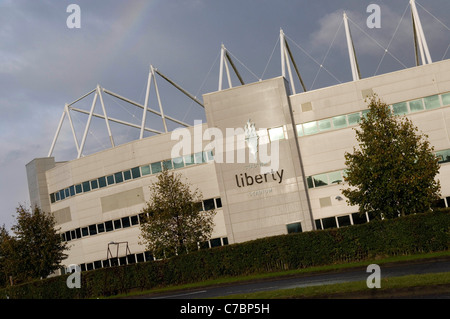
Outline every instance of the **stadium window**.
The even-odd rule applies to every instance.
[[[217,198],[215,199],[216,203],[216,208],[221,208],[222,206],[221,198]]]
[[[330,119],[326,119],[318,121],[319,131],[327,131],[331,129],[332,128]]]
[[[322,230],[323,228],[321,222],[321,220],[320,219],[316,219],[315,221],[316,229],[318,230]]]
[[[141,166],[141,170],[142,176],[149,175],[151,173],[150,170],[150,166],[148,165],[144,165],[146,166]]]
[[[210,242],[211,248],[213,247],[217,247],[221,246],[221,239],[219,238],[213,238],[215,239],[211,239]]]
[[[51,194],[50,195],[51,203],[55,203],[56,199],[55,201],[55,194],[53,193]]]
[[[87,227],[83,227],[81,230],[82,236],[85,237],[89,235],[88,229]]]
[[[114,229],[118,229],[122,228],[121,221],[120,219],[116,219],[118,220],[114,220]]]
[[[115,183],[119,183],[123,182],[123,176],[122,172],[118,172],[114,174]]]
[[[402,103],[397,103],[392,105],[393,113],[393,114],[398,115],[404,115],[408,113],[408,109],[407,104],[406,102],[400,102]]]
[[[66,199],[68,197],[70,197],[70,192],[69,188],[66,188],[64,191]]]
[[[106,177],[107,180],[107,184],[110,185],[114,184],[115,183],[114,176],[115,175],[110,175]]]
[[[410,100],[409,105],[411,112],[423,111],[422,110],[424,109],[422,99],[418,99],[418,100],[411,101]]]
[[[172,160],[174,169],[176,169],[184,167],[184,165],[183,158],[181,157],[177,157]]]
[[[450,162],[450,150],[444,150],[442,151],[436,152],[436,156],[438,157],[438,162],[441,163],[445,163]]]
[[[131,178],[131,171],[129,170],[125,170],[127,171],[123,171],[124,180],[130,180]]]
[[[163,169],[168,170],[174,169],[173,168],[172,160],[166,160],[162,162],[163,168]]]
[[[162,171],[161,164],[161,162],[156,162],[151,164],[151,168],[152,174],[154,174],[158,173]]]
[[[105,228],[106,232],[112,231],[114,229],[113,226],[113,222],[111,221],[106,221],[105,224]]]
[[[105,268],[110,267],[110,263],[109,260],[103,260],[102,263],[102,267]]]
[[[101,224],[97,224],[98,233],[106,232],[105,231],[105,227],[104,223],[99,223]]]
[[[314,188],[313,178],[312,176],[308,176],[307,178],[307,182],[308,188]]]
[[[296,125],[297,135],[298,137],[302,137],[304,135],[303,132],[302,124],[298,124]]]
[[[206,211],[207,211],[211,210],[215,208],[214,201],[214,199],[208,199],[203,201],[204,209]]]
[[[317,122],[313,121],[314,122],[311,122],[303,124],[304,134],[306,135],[310,135],[315,134],[319,132],[317,125]]]
[[[144,256],[144,254],[143,253],[140,253],[136,254],[136,259],[139,264],[139,262],[143,262],[145,261]]]
[[[201,164],[205,162],[203,154],[203,152],[199,152],[194,154],[194,159],[196,164]]]
[[[328,185],[328,178],[327,174],[318,174],[313,176],[314,186],[315,187],[325,186]]]
[[[139,224],[138,216],[136,215],[134,215],[130,217],[131,225],[134,225],[132,226]]]
[[[337,172],[328,173],[328,177],[330,182],[330,184],[339,183],[343,182],[342,181],[342,178],[341,171],[337,171]]]
[[[322,219],[323,229],[334,228],[338,227],[337,226],[335,217],[330,217],[328,218],[324,218]]]
[[[214,154],[212,150],[207,150],[209,151],[205,151],[205,157],[207,160],[208,161],[213,161],[214,159]]]
[[[82,237],[81,234],[81,228],[76,228],[78,229],[75,229],[76,238],[81,238]]]
[[[349,126],[356,125],[360,122],[361,116],[359,112],[357,113],[355,113],[347,115],[347,118]]]
[[[450,105],[450,93],[445,93],[447,94],[443,94],[441,95],[442,101],[444,106],[449,105]]]
[[[83,192],[87,192],[90,191],[90,182],[88,181],[82,183],[83,188]]]
[[[222,241],[223,245],[228,245],[228,239],[229,238],[225,237],[221,239],[223,240]]]
[[[346,216],[341,216],[337,217],[338,221],[339,228],[340,227],[342,227],[351,225],[350,216],[348,215],[344,215]]]
[[[64,200],[65,199],[65,195],[64,190],[60,190],[59,192],[61,200]]]
[[[98,180],[99,187],[102,188],[107,186],[106,177],[100,177]]]
[[[300,221],[295,223],[291,223],[286,225],[288,234],[294,233],[298,233],[302,232],[302,229]]]
[[[285,136],[283,127],[279,127],[275,128],[272,128],[268,130],[270,141],[273,141],[285,139]]]
[[[102,268],[102,264],[100,260],[94,262],[94,267],[95,269],[99,269]]]
[[[140,169],[139,167],[135,167],[131,169],[132,177],[133,179],[141,177]]]
[[[69,187],[70,196],[74,196],[75,194],[75,186],[73,185]]]
[[[98,180],[92,180],[91,183],[91,189],[93,190],[98,188]]]
[[[185,166],[193,165],[195,163],[194,159],[194,155],[192,154],[190,155],[186,155],[182,158],[184,158]]]
[[[68,231],[65,233],[66,241],[70,241],[71,239],[71,235],[70,231]]]
[[[353,222],[354,225],[367,223],[367,218],[365,214],[356,213],[352,213],[351,215]]]
[[[333,127],[336,129],[344,128],[347,127],[347,117],[344,115],[340,116],[333,117],[332,122],[333,120]]]
[[[440,102],[439,95],[435,95],[427,97],[426,97],[423,99],[425,104],[425,108],[428,110],[433,109],[440,107]]]
[[[127,217],[123,217],[121,220],[122,222],[122,226],[123,228],[127,228],[130,227],[131,223],[130,225],[130,220],[128,216]]]

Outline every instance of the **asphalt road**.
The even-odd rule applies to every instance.
[[[360,268],[333,272],[321,273],[284,278],[261,280],[251,282],[218,286],[208,287],[192,290],[179,291],[162,294],[156,294],[140,296],[137,298],[148,299],[198,299],[219,297],[237,294],[242,294],[265,291],[302,287],[359,281],[366,281],[371,272],[367,272],[367,268]],[[384,265],[380,266],[381,274],[381,278],[395,277],[408,275],[446,272],[450,272],[450,258],[443,258],[443,259],[415,262]],[[416,294],[414,298],[425,298],[450,299],[450,291],[430,295],[429,292],[424,292],[422,296]]]

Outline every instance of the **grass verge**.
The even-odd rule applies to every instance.
[[[268,279],[304,275],[323,272],[336,271],[360,267],[366,267],[367,265],[375,263],[379,265],[384,265],[394,263],[398,263],[420,261],[424,261],[428,259],[450,257],[450,251],[441,252],[392,257],[341,264],[337,264],[285,271],[233,277],[226,277],[194,283],[158,288],[142,291],[134,291],[109,297],[110,298],[117,298],[138,297],[142,295],[158,294],[184,290],[194,289],[214,286]],[[326,293],[351,293],[355,291],[361,291],[361,287],[368,290],[365,282],[358,283],[354,283],[331,285],[323,290],[325,286],[315,287],[307,287],[302,289],[311,288],[311,292],[307,292],[308,296],[317,296],[319,292]],[[424,277],[420,285],[433,285],[442,282],[442,278],[432,280]],[[393,280],[396,285],[408,285],[408,279],[396,283],[396,278],[387,279],[390,285]],[[293,298],[295,297],[280,297],[272,292],[270,298]],[[334,292],[328,292],[328,289],[333,289]],[[427,279],[432,281],[427,283]],[[270,297],[260,297],[262,298],[268,298]],[[381,289],[384,289],[383,284]]]

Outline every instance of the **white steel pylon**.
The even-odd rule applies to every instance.
[[[291,51],[287,41],[286,40],[285,35],[282,29],[280,29],[280,48],[281,62],[282,76],[286,78],[286,65],[288,72],[289,76],[289,80],[292,92],[292,94],[296,94],[296,91],[292,73],[291,66],[289,61],[291,61],[293,65],[301,85],[305,93],[307,91],[297,66],[294,59]]]
[[[419,49],[421,60],[423,65],[432,63],[431,57],[427,43],[423,30],[419,15],[415,4],[415,0],[410,0],[412,15],[415,42],[416,54],[416,60],[418,63],[418,56],[417,52]]]
[[[347,44],[351,68],[353,81],[357,81],[361,78],[360,73],[359,67],[357,61],[356,54],[351,34],[348,22],[348,17],[346,13],[344,11],[343,16],[343,17],[345,29]]]
[[[220,62],[219,81],[218,87],[218,91],[221,91],[223,87],[223,68],[225,65],[225,69],[227,76],[228,84],[229,88],[232,88],[232,83],[228,63],[230,64],[239,80],[242,86],[243,85],[245,84],[234,63],[229,55],[227,50],[223,44],[221,46]]]

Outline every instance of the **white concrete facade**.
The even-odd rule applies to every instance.
[[[450,181],[443,177],[450,173],[450,165],[445,162],[450,144],[450,60],[435,63],[303,93],[290,95],[286,79],[280,77],[204,95],[207,123],[188,129],[193,134],[196,129],[204,132],[209,128],[219,129],[225,134],[227,129],[242,129],[249,120],[259,129],[264,129],[279,147],[279,166],[270,173],[261,172],[261,163],[241,163],[224,161],[228,152],[234,159],[241,148],[221,153],[214,149],[205,148],[210,141],[201,141],[200,147],[206,160],[174,169],[201,191],[204,198],[217,207],[213,237],[215,244],[237,243],[263,237],[330,227],[338,227],[359,222],[354,214],[358,208],[348,206],[340,191],[342,184],[332,182],[342,180],[345,152],[351,152],[356,144],[354,129],[357,125],[356,119],[362,116],[367,108],[365,97],[375,92],[386,104],[393,105],[395,113],[405,114],[427,135],[436,152],[443,155],[439,177],[443,202],[447,206],[445,197],[450,197]],[[136,218],[150,196],[149,186],[156,180],[155,174],[147,174],[147,165],[172,159],[171,151],[178,141],[171,139],[171,132],[131,142],[66,163],[55,163],[53,158],[35,159],[27,165],[27,169],[31,201],[54,214],[62,233],[72,232],[68,259],[64,261],[65,265],[82,263],[87,269],[98,268],[107,257],[108,242],[128,242],[130,250],[140,261],[145,250],[139,243],[139,229]],[[100,227],[105,227],[107,222],[129,217],[130,227],[100,232]],[[120,171],[122,178],[131,177],[122,182],[109,185],[107,178]],[[96,226],[96,234],[76,235],[92,225]],[[77,193],[77,188],[83,188],[86,181],[98,181],[89,184],[91,190]],[[282,134],[275,137],[269,134],[279,129]],[[198,153],[184,150],[183,156]],[[248,159],[248,148],[244,147]]]

